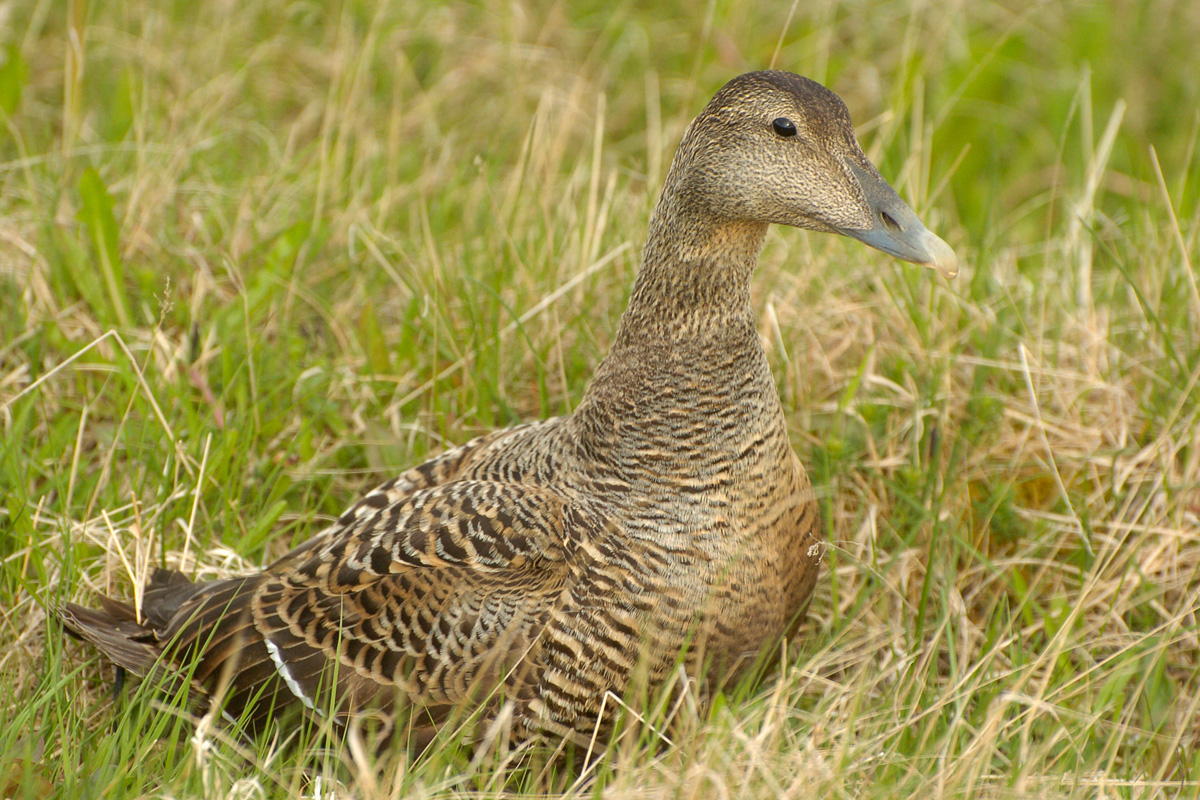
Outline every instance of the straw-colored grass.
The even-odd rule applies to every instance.
[[[295,797],[317,774],[342,797],[480,797],[527,793],[613,798],[1200,797],[1200,331],[1199,16],[1189,3],[787,3],[674,0],[646,10],[632,3],[213,2],[0,2],[0,797]],[[829,554],[803,638],[760,686],[709,702],[668,707],[670,747],[640,722],[583,777],[560,765],[506,769],[458,744],[378,770],[264,741],[245,744],[144,702],[111,702],[111,667],[46,622],[51,603],[134,593],[152,563],[209,577],[254,568],[315,531],[365,489],[432,453],[487,429],[572,409],[611,339],[635,272],[648,214],[683,126],[729,76],[771,65],[814,76],[846,98],[868,154],[966,264],[955,283],[849,243],[785,229],[770,232],[755,285],[755,303],[796,446],[819,488]]]

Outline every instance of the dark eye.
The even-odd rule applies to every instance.
[[[782,117],[772,120],[772,126],[775,133],[782,137],[794,137],[797,133],[797,129],[794,123],[789,119]]]

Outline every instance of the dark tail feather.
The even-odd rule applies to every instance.
[[[294,698],[279,677],[261,636],[250,628],[248,604],[256,577],[194,583],[180,573],[159,569],[151,575],[142,597],[142,619],[138,620],[134,605],[102,596],[97,598],[100,608],[93,609],[66,602],[54,611],[66,632],[93,645],[120,668],[133,673],[170,694],[186,694],[195,708],[206,709],[215,695],[223,701],[222,710],[234,719],[242,715],[251,698],[263,693],[251,721],[255,724],[273,708],[294,704]]]
[[[57,609],[57,617],[67,632],[94,645],[119,666],[143,676],[152,671],[161,653],[161,647],[156,643],[153,633],[138,623],[132,605],[101,597],[102,610],[91,609],[71,603],[65,603]]]
[[[144,620],[139,622],[134,606],[129,603],[102,596],[97,598],[101,608],[93,609],[65,602],[54,611],[66,632],[93,645],[118,666],[144,678],[170,692],[180,691],[187,683],[189,692],[203,695],[204,691],[193,682],[188,681],[163,655],[165,642],[161,636],[161,629],[180,604],[195,594],[200,585],[194,584],[180,573],[159,569],[154,572],[146,586],[143,605]]]

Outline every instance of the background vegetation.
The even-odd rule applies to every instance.
[[[0,797],[290,797],[307,785],[301,756],[260,744],[243,758],[218,734],[136,705],[111,704],[111,672],[91,650],[47,630],[47,604],[132,592],[151,563],[166,563],[208,577],[258,566],[315,531],[365,489],[443,447],[499,425],[571,411],[612,337],[638,262],[648,214],[682,128],[728,77],[771,64],[820,79],[846,98],[868,154],[966,263],[955,283],[844,241],[782,229],[769,234],[754,294],[796,447],[819,487],[830,551],[808,626],[779,673],[746,695],[675,711],[671,748],[650,734],[621,742],[585,780],[564,772],[507,772],[454,746],[376,774],[319,762],[347,797],[491,796],[503,791],[606,797],[1174,797],[1200,794],[1200,326],[1199,7],[1160,0],[1097,2],[659,2],[369,2],[9,0],[0,6]]]

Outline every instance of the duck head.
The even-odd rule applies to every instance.
[[[947,278],[956,277],[959,263],[951,247],[926,228],[865,155],[857,141],[846,106],[836,94],[810,79],[779,70],[747,73],[726,84],[687,129],[668,180],[680,194],[716,218],[732,222],[773,223],[848,236],[895,257],[934,268]]]

